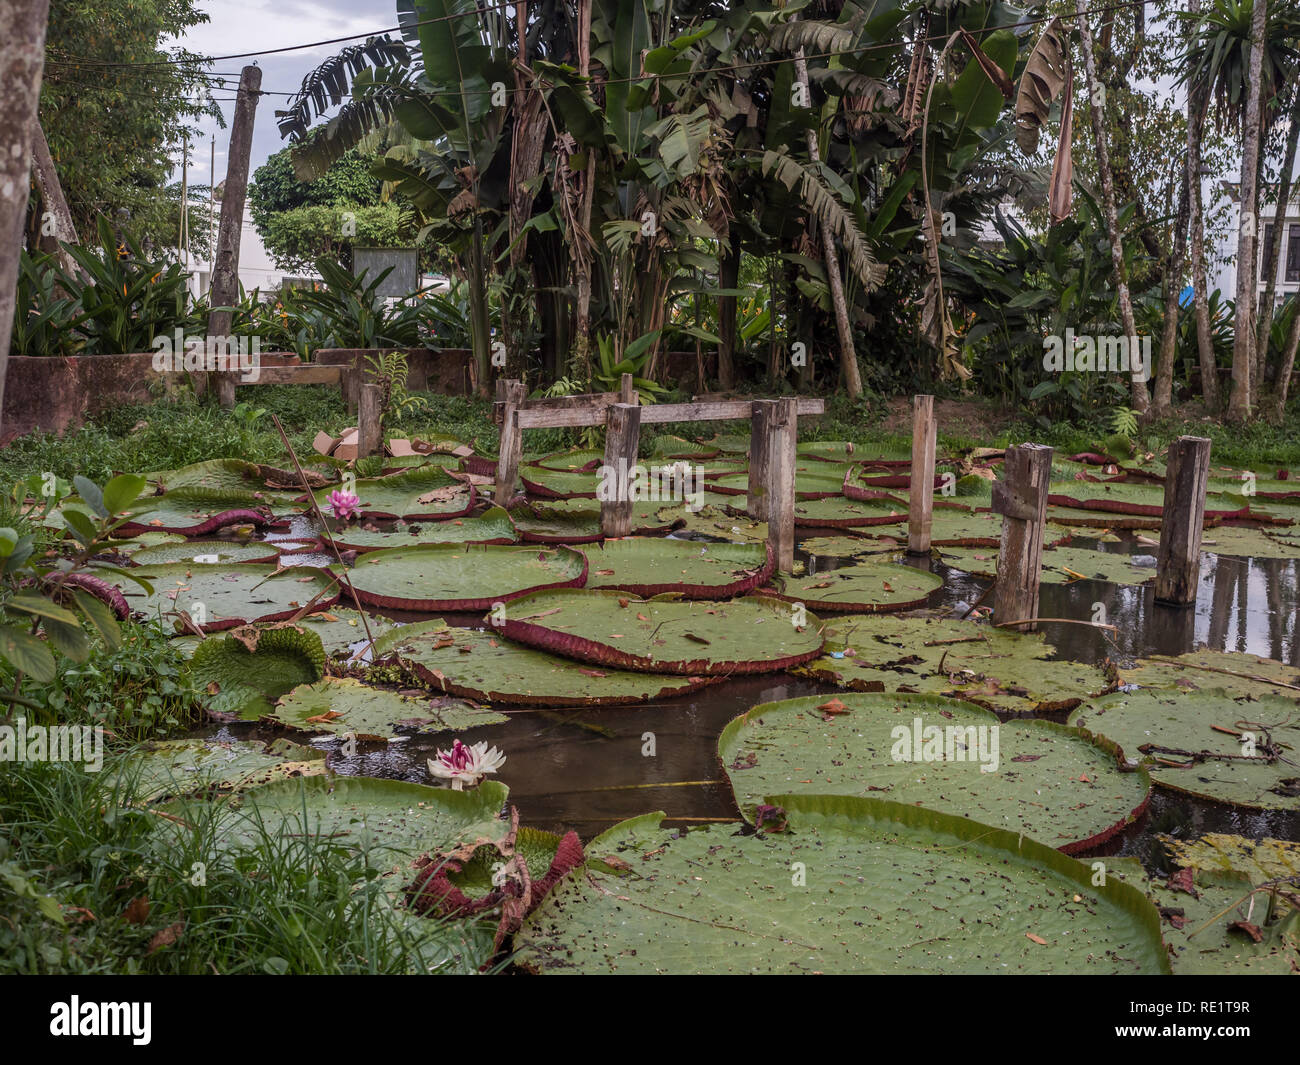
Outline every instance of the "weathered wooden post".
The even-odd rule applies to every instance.
[[[1201,544],[1211,445],[1210,439],[1184,436],[1173,442],[1169,448],[1155,586],[1155,602],[1166,605],[1186,606],[1195,604],[1199,580]]]
[[[222,196],[220,219],[212,275],[208,335],[215,337],[231,337],[232,312],[218,308],[233,306],[239,299],[239,253],[255,115],[262,76],[261,67],[249,64],[242,69],[232,125],[227,174]],[[225,372],[216,375],[219,402],[224,408],[232,408],[235,403],[237,374]]]
[[[358,457],[365,457],[382,453],[383,446],[382,433],[382,387],[376,383],[368,382],[361,385],[358,415]]]
[[[931,539],[936,438],[936,426],[934,418],[934,397],[930,395],[915,395],[914,400],[913,433],[909,496],[908,555],[930,555]]]
[[[608,538],[628,536],[631,532],[633,504],[631,496],[631,486],[639,451],[639,434],[642,408],[636,404],[620,403],[607,408],[604,464],[600,472],[599,493],[602,534]]]
[[[793,573],[795,478],[797,434],[797,399],[785,397],[775,401],[769,413],[767,438],[768,490],[767,502],[768,542],[772,549],[778,572]]]
[[[997,565],[996,584],[994,592],[994,620],[999,623],[1018,622],[1037,618],[1043,536],[1048,500],[1053,448],[1029,443],[1007,448],[1002,480],[993,483],[992,510],[1004,517]],[[1025,629],[1032,631],[1037,626],[1029,625]]]
[[[620,403],[634,405],[639,403],[639,394],[636,388],[633,375],[628,373],[621,374],[620,389]]]
[[[522,436],[518,421],[518,413],[526,395],[523,381],[497,379],[497,396],[504,404],[500,430],[499,454],[496,473],[494,501],[498,506],[507,507],[514,494],[522,452]]]
[[[757,520],[767,520],[767,509],[769,466],[769,425],[776,400],[754,400],[751,406],[751,434],[748,471],[748,487],[746,509],[748,516]]]

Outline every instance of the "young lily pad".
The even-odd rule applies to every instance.
[[[1220,689],[1238,696],[1257,698],[1268,695],[1294,699],[1300,695],[1300,668],[1280,661],[1249,654],[1199,649],[1176,657],[1139,659],[1133,667],[1120,670],[1121,683],[1148,688],[1175,688],[1185,691]]]
[[[583,586],[588,568],[584,554],[567,547],[551,548],[441,544],[397,548],[370,552],[359,557],[349,574],[351,589],[361,605],[410,610],[447,611],[488,610],[497,602],[504,602],[541,589]]]
[[[512,544],[516,542],[515,530],[506,511],[498,507],[492,507],[479,516],[436,521],[398,522],[392,529],[384,530],[353,524],[334,523],[337,527],[332,530],[332,538],[339,548],[363,552],[422,544],[445,543]]]
[[[808,661],[819,653],[823,643],[818,618],[772,598],[753,596],[727,602],[688,602],[672,596],[640,599],[606,589],[537,592],[508,604],[502,633],[510,639],[572,658],[625,669],[696,676],[770,672]]]
[[[191,670],[196,685],[207,691],[209,713],[218,718],[256,720],[269,713],[272,701],[298,684],[316,681],[324,675],[325,655],[319,637],[314,633],[292,626],[263,629],[248,628],[229,635],[207,637],[196,647],[191,659]]]
[[[1082,731],[1039,720],[1000,722],[993,713],[956,700],[924,695],[859,694],[833,699],[817,696],[760,704],[732,721],[721,734],[717,748],[740,806],[750,820],[765,795],[775,793],[868,795],[955,814],[1026,835],[1070,854],[1100,845],[1140,815],[1148,803],[1150,783],[1146,773],[1119,770],[1113,749]]]
[[[360,512],[363,517],[381,518],[430,519],[464,517],[474,508],[475,490],[437,466],[425,466],[409,471],[377,478],[357,479],[354,490],[360,501]],[[331,514],[327,498],[336,489],[323,487],[314,493],[318,505],[325,514]]]
[[[587,550],[589,569],[586,587],[621,589],[640,596],[651,596],[667,592],[678,592],[693,599],[722,599],[737,596],[764,584],[772,574],[775,562],[767,545],[714,544],[685,540],[658,538],[625,538],[606,541],[602,547]]]
[[[380,641],[376,656],[401,666],[431,690],[505,705],[566,707],[639,703],[683,696],[708,684],[706,678],[657,675],[623,670],[586,668],[569,660],[515,643],[493,632],[453,628],[438,619],[401,627]]]
[[[384,741],[404,730],[424,732],[456,731],[508,721],[505,715],[474,707],[460,700],[417,698],[366,685],[354,678],[326,678],[316,683],[299,685],[281,697],[265,720],[302,732],[351,735],[358,739]]]
[[[1095,888],[1089,867],[1031,839],[948,814],[876,799],[839,796],[775,796],[766,801],[781,806],[789,831],[744,836],[727,827],[674,833],[658,828],[659,814],[621,823],[588,844],[586,865],[558,885],[515,935],[516,963],[540,973],[952,973],[1169,973],[1156,910],[1138,890],[1114,878]]]
[[[1251,839],[1235,835],[1212,833],[1190,840],[1162,836],[1162,841],[1176,865],[1196,871],[1236,873],[1253,883],[1259,884],[1281,878],[1300,875],[1300,843],[1269,838]]]
[[[1048,660],[1055,650],[1040,633],[1019,633],[966,621],[867,615],[836,617],[826,625],[827,643],[825,654],[795,671],[849,690],[919,692],[959,698],[991,710],[1018,713],[1070,709],[1113,686],[1106,673],[1096,666],[1067,660]]]
[[[240,542],[221,540],[189,540],[176,543],[167,543],[143,547],[133,553],[131,557],[134,564],[146,566],[170,563],[194,563],[207,564],[230,563],[267,563],[276,561],[281,551],[274,543],[263,541]]]
[[[793,602],[802,602],[815,609],[825,611],[849,611],[875,613],[904,610],[923,606],[931,595],[943,586],[943,578],[917,567],[897,564],[893,555],[872,557],[847,565],[800,577],[780,578],[778,597]]]
[[[107,570],[97,574],[121,589],[133,611],[153,617],[162,613],[185,611],[208,633],[252,623],[275,621],[291,617],[321,592],[313,610],[326,610],[339,598],[336,583],[329,571],[310,567],[290,567],[278,571],[274,565],[232,564],[166,563],[139,567],[131,572],[147,580],[154,588],[151,595],[124,576]]]
[[[1295,719],[1296,701],[1274,697],[1239,702],[1226,691],[1173,692],[1152,689],[1114,694],[1086,704],[1073,712],[1068,723],[1091,729],[1116,743],[1128,759],[1147,763],[1154,781],[1165,788],[1232,805],[1258,809],[1300,810],[1300,768],[1293,754],[1300,745],[1300,720]]]
[[[150,800],[168,796],[186,795],[211,789],[236,790],[287,778],[322,774],[326,771],[325,752],[281,739],[267,744],[261,742],[209,738],[154,741],[143,745],[124,756],[114,769],[115,777],[133,784],[133,794],[137,800]]]

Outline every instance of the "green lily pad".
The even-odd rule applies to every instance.
[[[734,543],[766,543],[768,538],[767,522],[754,521],[741,513],[731,513],[709,505],[693,510],[682,503],[667,507],[661,507],[656,511],[657,520],[671,524],[679,535],[699,535]]]
[[[360,514],[365,517],[381,518],[432,519],[465,516],[472,509],[474,490],[439,466],[423,466],[416,469],[383,477],[357,479],[354,490],[360,501]],[[331,487],[317,490],[314,495],[323,514],[333,515],[328,503],[328,496],[337,489]]]
[[[810,575],[780,578],[778,596],[792,602],[802,602],[814,609],[826,611],[885,612],[911,609],[925,605],[928,598],[943,586],[943,578],[917,567],[896,564],[896,556],[880,555]]]
[[[619,705],[667,699],[688,694],[705,685],[704,678],[685,678],[603,668],[595,669],[513,642],[493,632],[453,628],[438,619],[401,627],[380,641],[376,656],[400,665],[431,690],[506,705],[570,707],[596,705]]]
[[[503,602],[540,589],[581,586],[588,575],[585,555],[568,547],[543,548],[484,545],[437,544],[373,551],[360,556],[349,574],[350,585],[361,605],[413,610],[446,611],[489,610],[495,602]]]
[[[796,548],[816,557],[851,558],[863,555],[885,553],[896,555],[898,550],[895,544],[885,544],[876,539],[847,535],[849,536],[809,537],[796,542]]]
[[[326,656],[332,658],[341,658],[349,662],[364,654],[368,645],[367,630],[360,611],[349,608],[336,607],[306,616],[294,623],[299,627],[315,633],[321,640]],[[370,633],[377,640],[398,624],[380,615],[367,615],[365,619],[368,623]]]
[[[1041,584],[1067,584],[1086,579],[1125,585],[1139,585],[1155,579],[1154,555],[1136,556],[1124,551],[1109,552],[1080,547],[1062,547],[1045,549],[1042,553]],[[940,549],[941,560],[950,566],[977,575],[991,577],[996,575],[997,553],[996,549],[955,547]]]
[[[1113,750],[1083,731],[1036,719],[1000,723],[995,714],[963,702],[927,695],[858,694],[832,699],[818,695],[758,705],[728,724],[717,745],[739,805],[749,820],[765,795],[774,793],[863,795],[879,793],[879,797],[962,816],[1025,835],[1071,854],[1095,847],[1136,819],[1146,807],[1151,786],[1146,773],[1119,770]]]
[[[217,841],[223,847],[243,847],[261,840],[266,835],[309,835],[327,838],[337,846],[373,852],[378,863],[405,870],[420,854],[448,850],[457,842],[479,838],[501,839],[508,827],[498,816],[509,790],[500,782],[488,780],[464,792],[395,780],[327,775],[275,782],[238,793],[225,803]],[[182,815],[186,808],[183,802],[172,805]]]
[[[221,540],[189,540],[176,543],[166,543],[143,547],[133,553],[131,557],[137,565],[148,566],[169,563],[194,563],[207,564],[230,563],[264,563],[273,562],[279,557],[280,551],[273,543],[265,541],[238,542]]]
[[[917,692],[959,698],[991,710],[1020,713],[1069,709],[1112,686],[1106,672],[1095,666],[1067,660],[1048,660],[1055,650],[1041,633],[1020,633],[966,621],[865,615],[837,617],[826,624],[827,645],[823,655],[795,671],[848,690]]]
[[[846,528],[901,524],[907,521],[907,503],[887,500],[855,501],[840,496],[814,499],[796,499],[794,510],[795,527],[842,527]]]
[[[1173,657],[1139,659],[1133,667],[1120,669],[1120,679],[1123,684],[1151,688],[1175,688],[1186,691],[1221,689],[1236,695],[1257,698],[1270,695],[1295,699],[1300,693],[1300,668],[1280,661],[1243,653],[1223,652],[1201,649]]]
[[[604,449],[588,448],[577,448],[569,450],[551,453],[528,463],[528,467],[536,467],[552,471],[571,472],[580,471],[589,472],[604,461]]]
[[[1251,558],[1300,559],[1300,538],[1289,538],[1281,532],[1236,526],[1221,526],[1205,531],[1202,541],[1202,551],[1225,556]]]
[[[658,828],[659,814],[623,822],[589,844],[587,864],[557,885],[515,936],[516,964],[541,973],[1021,973],[1168,973],[1157,912],[1138,890],[1114,878],[1094,888],[1089,867],[1029,838],[935,811],[872,799],[840,796],[777,796],[790,831],[742,836],[729,827],[695,830],[680,836]]]
[[[613,591],[568,589],[530,594],[507,605],[503,634],[510,639],[572,658],[625,669],[698,676],[776,671],[809,660],[819,653],[823,642],[817,617],[772,598],[753,596],[726,602],[689,602],[670,595],[643,600]]]
[[[479,726],[502,723],[509,719],[505,715],[474,707],[460,700],[417,698],[366,685],[354,678],[326,678],[318,682],[297,686],[280,698],[266,719],[288,728],[310,733],[350,734],[358,739],[386,741],[402,730],[424,732],[459,731]]]
[[[530,496],[561,499],[584,498],[595,499],[599,478],[595,471],[582,472],[553,470],[530,466],[520,470],[520,478],[526,492]]]
[[[348,549],[360,552],[425,544],[444,543],[476,543],[509,544],[516,542],[515,530],[506,511],[498,507],[493,507],[477,517],[415,522],[398,522],[392,529],[382,530],[354,524],[332,523],[332,534],[335,544],[341,549]]]
[[[126,536],[145,531],[171,532],[193,537],[209,536],[225,528],[264,527],[278,524],[264,504],[251,504],[240,499],[206,500],[190,500],[179,491],[173,495],[144,499],[123,513],[132,519],[120,528],[115,535]]]
[[[141,566],[131,572],[152,584],[152,595],[127,578],[111,571],[97,571],[97,575],[121,589],[133,611],[152,617],[165,612],[187,611],[205,631],[217,631],[245,624],[282,620],[293,616],[319,593],[324,593],[312,609],[327,610],[339,597],[334,577],[326,570],[309,567],[291,567],[278,571],[274,565],[234,564],[165,563]]]
[[[325,655],[319,638],[315,633],[292,626],[263,629],[246,628],[228,635],[207,637],[197,646],[191,659],[191,669],[195,684],[209,692],[209,711],[215,716],[256,720],[270,713],[272,701],[298,684],[317,681],[324,675]]]
[[[133,782],[133,795],[139,801],[189,794],[213,789],[236,790],[287,778],[325,773],[325,752],[281,739],[267,744],[261,742],[208,738],[153,741],[143,745],[124,756],[114,767],[113,775],[118,779]]]
[[[651,596],[667,592],[678,592],[689,598],[704,599],[732,598],[760,586],[773,574],[774,562],[767,547],[758,545],[701,543],[696,541],[660,538],[625,538],[605,541],[603,547],[587,549],[589,569],[586,587],[620,589],[641,596]]]
[[[1162,787],[1223,803],[1257,809],[1300,810],[1300,765],[1295,764],[1295,750],[1300,747],[1300,720],[1295,719],[1296,701],[1272,697],[1238,703],[1228,691],[1177,692],[1147,689],[1110,695],[1083,705],[1072,713],[1068,723],[1091,729],[1116,743],[1128,759],[1147,763],[1153,780]],[[1272,744],[1285,746],[1271,753],[1267,747],[1270,735]],[[1253,735],[1255,744],[1249,746],[1245,734]]]
[[[1300,875],[1300,843],[1270,838],[1250,839],[1236,835],[1212,833],[1190,840],[1161,837],[1173,861],[1181,868],[1203,871],[1239,874],[1251,883],[1259,884],[1282,878]]]

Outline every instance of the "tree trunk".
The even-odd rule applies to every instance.
[[[0,96],[6,104],[0,112],[0,413],[3,409],[4,384],[15,305],[18,266],[30,188],[31,146],[37,119],[43,67],[45,35],[48,13],[48,0],[7,0],[0,4]]]
[[[574,237],[573,255],[576,295],[574,335],[573,370],[588,382],[592,376],[590,324],[590,308],[592,292],[592,251],[583,242],[589,240],[594,190],[594,174],[596,162],[596,151],[588,148],[586,164],[579,178],[579,200],[578,221],[582,232]],[[577,0],[577,42],[579,75],[585,78],[590,74],[592,0]]]
[[[1264,247],[1263,257],[1266,288],[1263,298],[1256,338],[1259,355],[1256,361],[1257,374],[1253,375],[1258,397],[1264,386],[1269,339],[1273,320],[1278,269],[1281,257],[1280,250],[1285,243],[1287,209],[1291,195],[1292,175],[1300,139],[1300,114],[1293,114],[1288,133],[1278,191],[1273,223]]]
[[[1130,293],[1126,277],[1119,234],[1113,180],[1101,102],[1099,97],[1091,31],[1087,21],[1088,11],[1085,0],[1076,0],[1076,7],[1079,17],[1078,26],[1085,67],[1090,108],[1105,215],[1120,308],[1122,327],[1131,344],[1136,344],[1137,333]],[[1147,413],[1151,404],[1146,382],[1130,375],[1132,407],[1139,413]]]
[[[1271,398],[1270,419],[1274,424],[1282,424],[1290,382],[1296,358],[1297,349],[1300,345],[1300,313],[1296,313],[1292,320],[1286,346],[1279,365]]]
[[[1188,87],[1188,149],[1187,162],[1191,224],[1191,247],[1193,294],[1196,337],[1204,403],[1210,413],[1217,413],[1220,405],[1216,362],[1209,315],[1206,271],[1201,167],[1202,161],[1201,142],[1208,96],[1208,87],[1199,83]],[[1200,0],[1188,0],[1189,13],[1200,13]]]
[[[55,256],[62,269],[71,276],[80,276],[81,269],[63,246],[79,244],[77,232],[59,180],[42,125],[37,121],[33,135],[33,172],[46,215],[39,223],[39,245],[41,250]]]
[[[1239,193],[1239,236],[1236,279],[1236,306],[1231,391],[1226,417],[1230,423],[1243,423],[1249,420],[1252,394],[1251,373],[1255,358],[1255,326],[1253,308],[1257,277],[1256,238],[1257,217],[1252,207],[1256,203],[1261,142],[1261,77],[1267,6],[1266,0],[1255,0],[1251,23],[1251,46],[1247,79],[1248,97],[1243,126],[1243,155]]]
[[[1158,368],[1154,393],[1153,412],[1157,418],[1167,417],[1172,411],[1172,384],[1176,358],[1179,312],[1179,299],[1185,260],[1185,253],[1189,222],[1189,176],[1184,166],[1178,196],[1178,206],[1169,255],[1165,268],[1165,299],[1163,328],[1160,346],[1160,363]]]
[[[724,390],[732,389],[735,384],[734,366],[737,332],[737,297],[721,294],[718,298],[719,326],[718,371],[719,385]],[[739,229],[732,221],[728,242],[724,246],[724,252],[719,262],[719,287],[724,290],[738,288],[741,258],[741,242]]]
[[[839,342],[841,378],[850,399],[857,399],[863,392],[834,236],[830,226],[824,220],[820,225],[824,259]],[[812,99],[804,53],[802,47],[795,52],[795,76],[811,106]],[[810,159],[814,164],[820,161],[816,129],[808,129],[807,142]]]

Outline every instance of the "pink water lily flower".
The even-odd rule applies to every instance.
[[[347,521],[352,520],[358,516],[359,497],[353,493],[345,490],[335,490],[329,496],[327,501],[336,519]]]
[[[451,781],[452,790],[463,790],[465,784],[476,785],[487,773],[495,773],[506,760],[505,754],[483,741],[468,747],[456,738],[450,751],[438,750],[435,759],[428,760],[429,773],[434,777]]]

